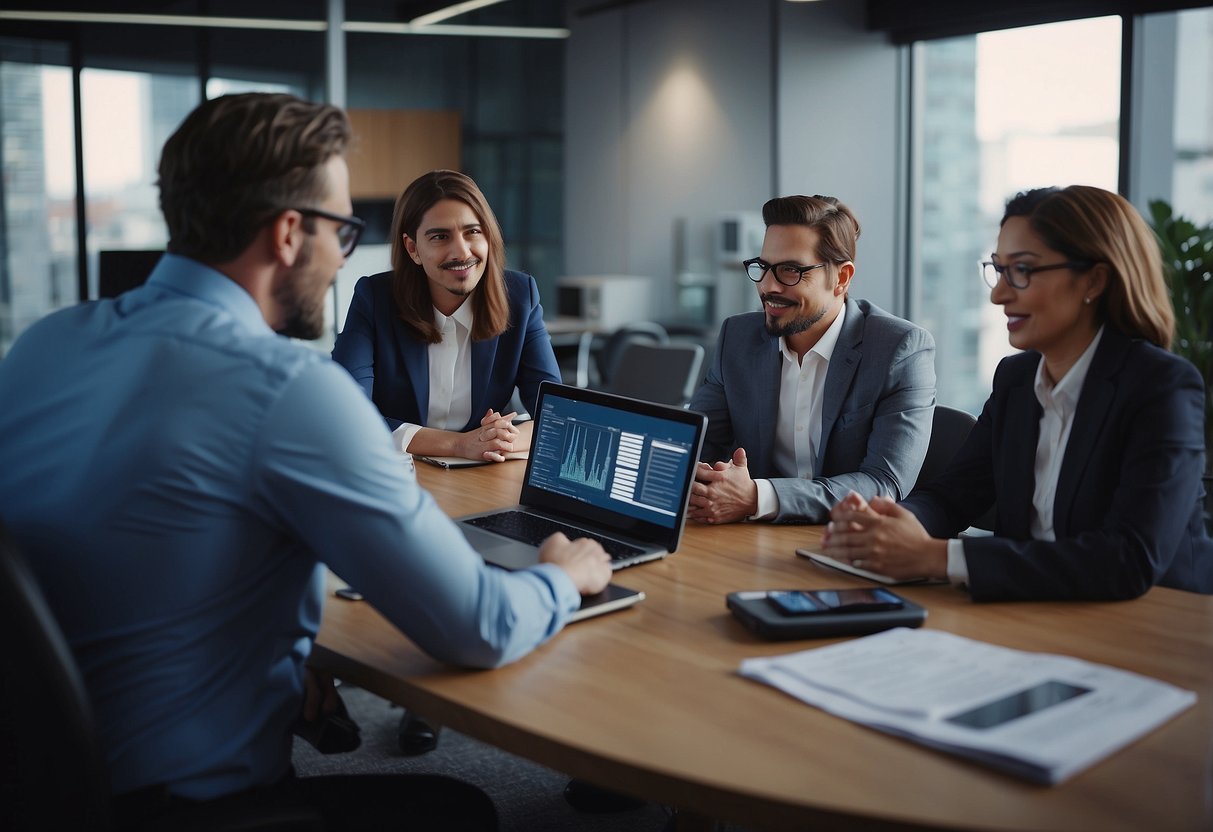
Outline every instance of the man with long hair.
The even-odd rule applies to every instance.
[[[455,171],[435,170],[414,179],[397,200],[392,224],[391,271],[358,280],[343,331],[336,341],[333,358],[348,369],[384,416],[399,450],[419,454],[502,462],[509,453],[529,450],[531,423],[514,426],[508,406],[516,388],[526,409],[533,410],[542,380],[560,381],[559,370],[544,323],[536,282],[530,275],[505,269],[504,243],[498,221],[474,180]]]

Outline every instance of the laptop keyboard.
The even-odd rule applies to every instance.
[[[468,524],[538,547],[547,537],[556,532],[561,532],[571,539],[586,537],[598,541],[613,560],[619,560],[643,554],[643,549],[593,534],[583,529],[521,511],[508,511],[466,520]]]

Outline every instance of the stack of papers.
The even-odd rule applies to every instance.
[[[941,631],[900,628],[851,641],[776,657],[743,660],[739,672],[841,717],[971,759],[1038,783],[1056,784],[1118,750],[1193,705],[1196,694],[1141,675],[1064,656],[1022,652],[967,639]]]

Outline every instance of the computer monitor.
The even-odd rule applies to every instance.
[[[163,250],[103,250],[98,253],[98,289],[100,298],[113,298],[144,283],[163,254]]]

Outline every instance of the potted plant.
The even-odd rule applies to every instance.
[[[1184,217],[1175,215],[1168,202],[1156,200],[1149,203],[1152,225],[1159,243],[1176,321],[1172,351],[1192,362],[1201,373],[1205,383],[1205,430],[1206,464],[1204,482],[1206,493],[1206,524],[1209,525],[1213,498],[1213,379],[1213,224],[1197,225]]]

